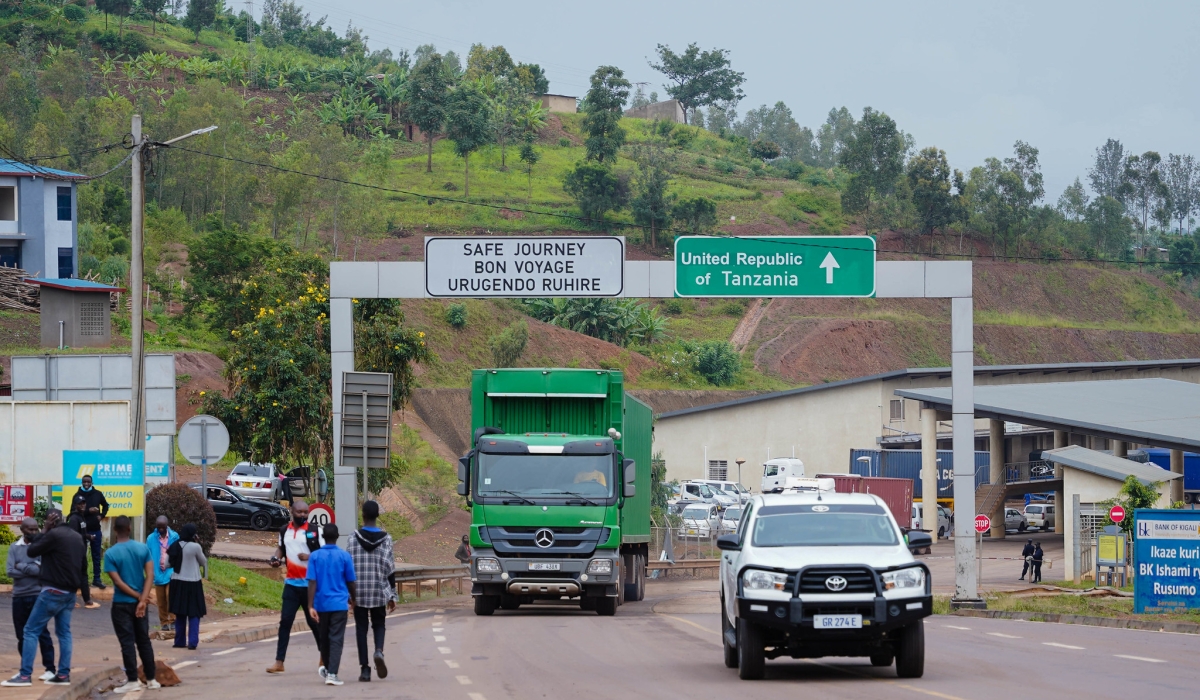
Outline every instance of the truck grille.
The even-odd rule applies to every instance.
[[[856,593],[876,593],[875,573],[867,568],[812,568],[803,570],[800,574],[799,588],[798,593],[802,594]],[[846,587],[840,591],[831,591],[826,585],[826,581],[832,576],[840,576],[846,579],[847,583]],[[788,585],[794,585],[794,574],[789,576]]]
[[[497,554],[513,556],[537,556],[556,557],[589,556],[593,553],[599,541],[607,539],[607,528],[548,528],[553,534],[553,543],[548,547],[539,547],[535,541],[536,533],[544,528],[538,527],[486,527],[487,537]]]

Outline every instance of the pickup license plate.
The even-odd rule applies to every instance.
[[[561,564],[557,562],[530,562],[528,565],[528,570],[533,571],[557,571],[561,570]]]
[[[814,615],[814,629],[860,629],[862,626],[862,615]]]

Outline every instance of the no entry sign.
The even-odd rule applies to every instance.
[[[1125,509],[1119,505],[1114,505],[1109,512],[1109,517],[1113,523],[1120,523],[1125,519],[1126,515]]]
[[[991,528],[991,520],[986,514],[979,514],[975,516],[974,524],[975,532],[982,533],[989,531]]]

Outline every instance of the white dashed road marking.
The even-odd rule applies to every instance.
[[[212,656],[221,656],[233,653],[240,651],[245,650],[245,647],[235,647],[218,652],[212,653]]]
[[[438,633],[443,632],[444,628],[440,627],[433,627],[432,630],[434,633]]]
[[[462,685],[471,685],[472,681],[466,676],[462,675],[458,675],[456,678],[458,682]]]
[[[438,647],[438,651],[442,654],[450,654],[452,650],[448,647]]]
[[[1128,655],[1118,654],[1114,657],[1120,658],[1139,661],[1153,663],[1166,663],[1166,661],[1159,659]]]
[[[194,660],[188,660],[177,663],[170,667],[175,670],[199,663]]]
[[[454,669],[460,668],[458,662],[451,660],[445,660],[445,662],[449,668]]]
[[[944,627],[952,629],[959,630],[969,631],[972,629],[968,627],[949,625],[944,625]]]
[[[1066,644],[1050,642],[1044,642],[1043,645],[1066,649],[1075,650],[1084,650],[1084,647],[1070,645]]]
[[[437,642],[445,642],[446,638],[443,636],[435,635],[434,637],[434,641]]]
[[[990,636],[994,636],[1002,638],[1011,639],[1020,639],[1023,637],[994,632],[985,633]]]
[[[267,639],[259,640],[258,639],[258,643],[268,643],[277,642],[278,638],[277,635],[276,637],[272,637]]]
[[[480,693],[468,693],[468,697],[472,700],[486,700],[485,696]]]

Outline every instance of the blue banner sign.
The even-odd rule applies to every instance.
[[[1200,511],[1184,510],[1136,509],[1134,515],[1136,577],[1134,583],[1134,613],[1180,612],[1200,608]]]
[[[98,451],[94,450],[63,450],[63,482],[64,486],[79,485],[83,476],[90,475],[95,486],[143,486],[145,475],[143,451],[125,450]]]

